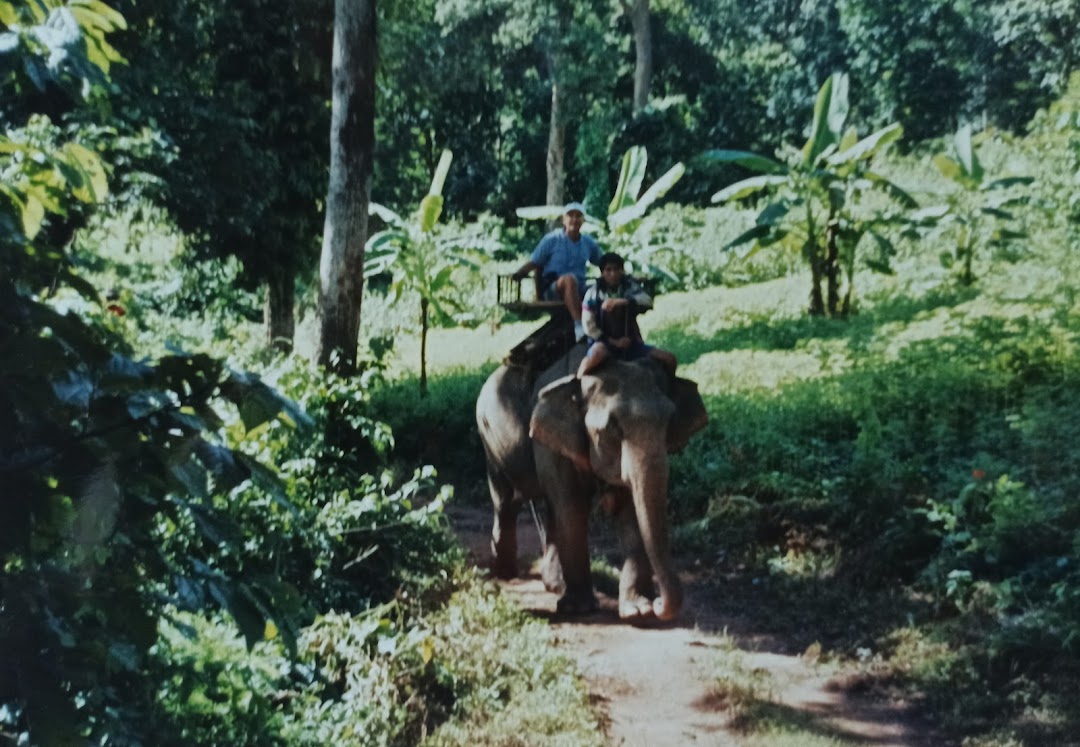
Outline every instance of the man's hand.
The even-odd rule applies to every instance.
[[[620,306],[628,305],[628,300],[623,298],[608,298],[603,301],[601,309],[604,311],[609,312]]]

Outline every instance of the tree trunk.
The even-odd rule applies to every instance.
[[[651,83],[653,72],[653,57],[650,14],[650,0],[633,0],[633,5],[624,1],[624,9],[629,16],[633,31],[636,55],[634,76],[633,113],[638,114],[647,106],[650,96]]]
[[[420,392],[422,397],[426,397],[427,393],[426,354],[426,347],[428,328],[428,313],[429,301],[425,298],[421,298],[421,351]]]
[[[363,283],[364,245],[367,237],[374,140],[376,47],[376,0],[335,0],[332,116],[330,137],[331,163],[320,267],[320,292],[319,303],[320,333],[317,350],[317,362],[343,374],[355,371]]]
[[[811,315],[820,316],[824,315],[825,311],[824,298],[822,292],[823,270],[823,262],[815,243],[810,249],[807,254],[807,260],[810,266],[812,278],[810,293],[810,303],[808,311]]]
[[[966,238],[962,255],[962,269],[960,279],[961,285],[969,286],[974,283],[973,266],[974,241],[969,237]]]
[[[266,330],[268,347],[274,350],[287,353],[292,351],[295,329],[294,303],[295,299],[295,284],[293,275],[275,266],[268,281],[264,307],[264,326]]]
[[[828,314],[831,318],[837,316],[839,305],[839,255],[837,242],[839,230],[839,226],[836,218],[830,218],[826,228],[826,255],[824,272],[826,285],[826,297]]]
[[[550,63],[552,82],[551,108],[549,124],[549,137],[546,162],[547,172],[547,185],[546,204],[551,205],[562,205],[565,200],[565,140],[566,130],[563,112],[563,88],[558,81],[558,63],[552,58]]]

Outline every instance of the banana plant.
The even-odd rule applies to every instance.
[[[977,248],[982,245],[1004,245],[1027,237],[1027,233],[1001,225],[1015,220],[1015,215],[1007,209],[1025,202],[1028,196],[1011,188],[1032,184],[1033,178],[1024,176],[1015,176],[992,179],[987,174],[974,148],[971,127],[967,124],[960,127],[951,140],[950,151],[936,154],[932,160],[939,171],[957,187],[946,198],[946,202],[921,209],[911,216],[917,224],[937,228],[952,236],[955,242],[953,251],[941,253],[940,258],[945,267],[956,267],[960,284],[971,285],[974,281],[973,261]]]
[[[444,203],[442,191],[452,160],[451,150],[444,150],[434,173],[429,191],[411,217],[407,218],[380,204],[372,202],[368,209],[387,224],[387,228],[372,235],[365,245],[365,278],[386,274],[391,277],[389,292],[398,301],[407,290],[420,296],[421,347],[420,358],[420,388],[422,396],[427,394],[426,355],[427,334],[431,324],[444,325],[465,321],[466,304],[454,279],[455,271],[464,268],[475,271],[487,257],[482,250],[491,248],[491,242],[481,237],[440,237],[440,220]]]
[[[680,283],[679,278],[661,263],[657,261],[657,257],[676,252],[676,248],[658,241],[652,226],[645,215],[649,208],[670,191],[685,173],[685,165],[681,162],[675,164],[642,193],[648,160],[647,151],[643,146],[634,146],[624,154],[619,180],[608,210],[607,229],[607,240],[612,249],[622,254],[630,265],[631,270],[648,278],[663,278],[676,284]]]
[[[623,155],[619,179],[605,219],[601,219],[586,212],[583,230],[596,234],[601,244],[623,255],[631,272],[648,277],[662,277],[678,284],[679,279],[655,259],[658,254],[673,251],[672,247],[656,243],[651,228],[645,216],[650,207],[666,195],[685,173],[685,165],[679,161],[643,192],[643,188],[648,161],[647,150],[642,146],[634,146]],[[535,206],[516,209],[516,214],[521,218],[533,220],[556,220],[562,215],[563,206]]]
[[[884,148],[902,137],[902,127],[895,122],[861,139],[853,126],[845,128],[849,111],[847,74],[839,73],[830,77],[818,92],[809,136],[801,149],[788,148],[782,160],[746,151],[714,150],[703,153],[703,160],[726,164],[735,164],[760,174],[732,184],[712,196],[714,203],[733,202],[764,194],[772,198],[755,218],[755,225],[723,248],[747,246],[746,256],[766,247],[777,246],[799,252],[811,270],[812,280],[809,312],[817,315],[844,316],[852,309],[857,248],[865,236],[873,238],[879,255],[867,263],[875,270],[889,271],[888,259],[896,253],[893,245],[880,229],[885,225],[900,220],[899,214],[881,210],[867,212],[859,209],[864,192],[882,192],[904,208],[917,208],[916,200],[870,167],[874,158]],[[840,297],[841,273],[848,280],[844,298]]]

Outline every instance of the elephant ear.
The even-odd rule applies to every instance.
[[[667,448],[669,453],[674,453],[685,447],[691,436],[706,426],[708,417],[696,383],[691,380],[675,377],[672,382],[670,396],[675,406],[675,412],[670,419],[667,432]]]
[[[580,380],[575,376],[571,375],[557,379],[540,390],[530,423],[530,437],[545,447],[570,459],[580,468],[589,470],[589,454],[587,434],[584,424],[581,405],[582,397]]]

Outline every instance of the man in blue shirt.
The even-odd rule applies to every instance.
[[[562,299],[574,322],[576,340],[585,336],[581,321],[582,311],[582,299],[586,285],[586,263],[599,264],[601,253],[598,243],[590,236],[580,233],[584,220],[584,206],[579,202],[571,202],[566,205],[562,219],[564,229],[558,229],[544,236],[532,253],[529,261],[514,273],[514,279],[521,280],[538,267],[541,271],[540,297],[551,300]]]

